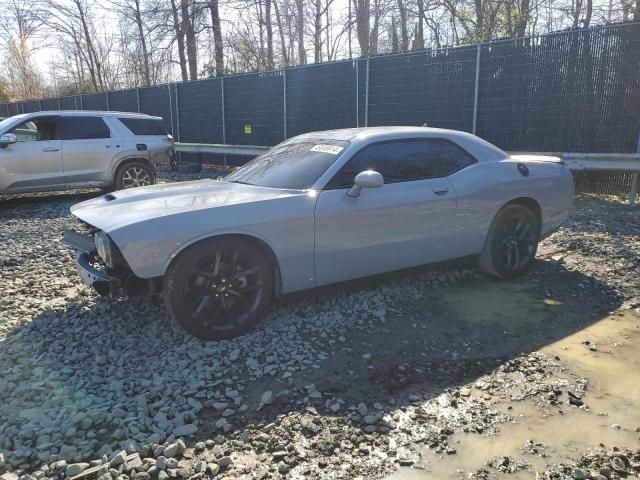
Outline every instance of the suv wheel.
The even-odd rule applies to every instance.
[[[118,190],[155,184],[155,172],[147,163],[140,161],[131,161],[120,166],[116,172],[114,180],[115,188]]]

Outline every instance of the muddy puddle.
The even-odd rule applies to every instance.
[[[514,421],[501,425],[498,434],[492,436],[476,434],[455,433],[448,443],[458,451],[453,455],[437,455],[428,449],[421,450],[426,469],[403,468],[391,475],[388,480],[419,480],[468,478],[469,474],[483,468],[490,472],[490,478],[508,478],[513,480],[536,479],[536,472],[544,472],[545,466],[578,458],[583,453],[599,445],[638,448],[640,419],[640,315],[632,309],[606,316],[601,320],[540,349],[545,354],[559,357],[572,373],[588,379],[589,387],[584,399],[586,407],[578,408],[567,404],[538,406],[531,401],[500,403],[495,407],[510,415]],[[516,320],[527,311],[529,316],[539,314],[555,305],[556,299],[529,299],[526,287],[514,287],[498,304],[492,296],[481,295],[472,301],[455,302],[455,293],[449,300],[450,307],[458,310],[467,318],[475,318],[479,321],[490,321],[502,315],[509,315]],[[508,475],[486,465],[489,460],[506,455],[529,466],[524,469]],[[530,442],[543,445],[531,453]],[[475,303],[474,314],[467,310]]]

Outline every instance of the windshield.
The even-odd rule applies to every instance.
[[[309,189],[320,177],[340,156],[349,145],[349,142],[330,139],[312,139],[283,143],[271,149],[231,174],[225,177],[225,181],[275,188],[298,189]]]
[[[18,115],[4,119],[4,120],[0,121],[0,133],[4,133],[4,131],[7,127],[15,122],[15,121],[27,116],[26,114],[20,114],[22,115]]]

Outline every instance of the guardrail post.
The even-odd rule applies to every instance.
[[[481,43],[478,43],[477,46],[476,57],[475,76],[474,99],[473,109],[472,128],[472,134],[476,135],[477,129],[477,117],[478,109],[479,87],[480,70],[481,48]]]
[[[284,140],[288,139],[287,138],[287,71],[285,68],[283,71],[283,128]]]
[[[180,116],[179,94],[179,90],[177,82],[176,84],[174,84],[175,93],[175,97],[176,119],[176,131],[177,131],[176,135],[177,141],[180,141],[181,137]]]
[[[106,104],[107,111],[110,111],[110,105],[109,92],[105,92]]]
[[[61,99],[59,96],[57,99],[58,107],[59,112],[61,109],[62,111],[61,104]]]
[[[632,176],[632,181],[630,194],[629,199],[629,205],[634,206],[635,204],[635,198],[637,193],[638,177],[638,172],[634,172]],[[639,135],[637,145],[636,152],[640,154],[640,133]]]
[[[42,101],[43,100],[39,99],[39,111],[42,111]]]
[[[168,89],[169,107],[170,119],[171,133],[174,138],[175,138],[174,128],[173,115],[173,105],[171,93],[171,83],[167,84]]]
[[[136,94],[137,108],[137,112],[139,113],[141,112],[140,101],[140,89],[138,88],[136,88]]]
[[[220,82],[221,88],[221,103],[222,125],[222,130],[223,144],[227,144],[226,137],[226,131],[225,108],[225,86],[224,77],[222,77]],[[227,167],[227,156],[228,155],[224,154],[224,166]]]
[[[357,58],[355,62],[356,76],[355,88],[356,116],[356,127],[359,127],[359,61]]]
[[[79,95],[80,101],[80,110],[84,110],[83,101],[83,95],[81,94]]]
[[[368,128],[369,106],[369,89],[370,67],[370,58],[371,57],[367,56],[366,61],[366,73],[365,96],[365,106],[364,104],[365,109],[364,116],[365,114],[364,122],[364,126]]]

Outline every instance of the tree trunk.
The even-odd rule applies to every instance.
[[[417,0],[418,12],[418,21],[415,36],[413,48],[414,50],[423,49],[424,47],[424,0]]]
[[[356,31],[361,53],[361,56],[369,56],[370,40],[370,0],[353,0],[356,20]]]
[[[182,29],[182,25],[179,19],[178,11],[177,6],[174,0],[170,0],[171,4],[173,21],[174,25],[174,29],[176,36],[178,51],[179,62],[181,73],[181,77],[183,81],[188,81],[189,77],[188,78],[187,62],[185,52],[184,37],[184,33]]]
[[[474,0],[475,13],[476,17],[476,41],[485,41],[484,20],[484,13],[483,9],[482,0]]]
[[[399,46],[402,51],[408,51],[409,49],[408,31],[407,24],[407,11],[403,0],[398,0],[398,8],[399,12],[400,20],[401,41]]]
[[[135,22],[137,26],[138,32],[140,39],[142,49],[143,61],[143,79],[146,86],[151,86],[151,76],[150,71],[148,50],[143,25],[140,7],[140,0],[135,0]]]
[[[304,42],[304,0],[296,0],[297,16],[297,25],[298,47],[298,60],[300,65],[303,65],[307,63],[306,52]]]
[[[218,0],[209,0],[209,6],[212,23],[212,30],[214,42],[215,62],[216,64],[215,68],[216,76],[220,77],[224,75],[224,54],[221,25],[219,10],[219,4]]]
[[[523,37],[526,35],[526,31],[528,23],[530,16],[530,0],[523,0],[520,6],[519,17],[516,23],[516,33],[515,31],[517,37]],[[593,1],[591,0],[587,0],[588,2]]]
[[[391,16],[391,36],[392,52],[397,52],[400,50],[399,39],[397,29],[395,16]]]
[[[285,41],[284,29],[283,26],[282,19],[278,5],[277,0],[273,0],[273,5],[276,17],[277,26],[279,34],[281,44],[281,48],[283,60],[283,64],[285,67],[289,66],[289,61],[288,56],[287,45]]]
[[[314,16],[314,62],[319,64],[322,60],[322,43],[321,39],[322,25],[322,8],[321,0],[314,0],[315,15]]]
[[[273,35],[273,28],[271,14],[271,0],[265,0],[265,19],[264,19],[266,28],[267,48],[267,69],[273,70],[274,66]]]
[[[189,72],[189,76],[191,80],[196,80],[198,76],[197,52],[196,37],[194,28],[190,13],[189,4],[189,0],[181,0],[182,30],[185,36],[187,57]]]
[[[593,0],[587,0],[586,3],[586,9],[584,19],[584,27],[588,27],[590,25],[592,16],[593,8]]]

